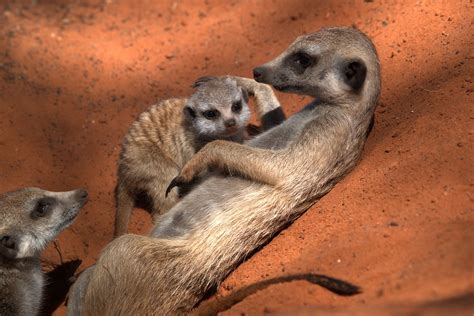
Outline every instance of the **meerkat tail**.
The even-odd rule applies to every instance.
[[[336,294],[343,296],[349,296],[361,293],[361,289],[357,286],[342,280],[327,276],[318,274],[307,273],[305,274],[300,274],[284,276],[261,281],[242,288],[231,294],[215,301],[210,301],[202,303],[190,314],[194,316],[212,316],[227,310],[229,309],[243,300],[247,297],[272,285],[302,280],[318,285]]]

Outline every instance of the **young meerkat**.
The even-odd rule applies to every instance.
[[[177,189],[165,196],[166,187],[188,160],[208,142],[218,139],[242,143],[246,137],[246,129],[250,116],[248,104],[248,93],[255,96],[258,114],[265,129],[284,121],[284,115],[270,87],[250,79],[226,76],[218,78],[203,77],[192,86],[198,89],[189,99],[169,99],[152,106],[147,111],[143,112],[133,124],[125,137],[118,165],[118,179],[116,189],[116,201],[117,205],[114,236],[116,237],[126,233],[130,216],[138,196],[145,196],[149,202],[153,219],[170,209],[178,200],[180,193]]]
[[[209,291],[216,286],[243,260],[307,210],[355,166],[361,155],[373,117],[380,90],[380,69],[375,47],[367,36],[354,28],[327,28],[315,33],[299,37],[277,58],[254,70],[254,77],[259,81],[270,84],[282,91],[312,96],[318,99],[281,124],[254,138],[245,145],[222,141],[211,142],[202,148],[185,166],[174,184],[186,183],[207,166],[238,172],[246,177],[214,175],[207,178],[161,217],[150,236],[126,235],[111,242],[103,251],[94,268],[82,282],[88,286],[81,302],[85,315],[102,315],[133,314],[160,315],[187,314]]]
[[[47,244],[57,237],[59,233],[73,222],[82,206],[87,202],[87,192],[83,190],[75,190],[67,192],[52,192],[34,188],[27,188],[0,195],[0,315],[36,315],[40,313],[40,308],[44,281],[44,277],[41,271],[40,254]]]

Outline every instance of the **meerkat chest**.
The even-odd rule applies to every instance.
[[[17,297],[17,301],[21,302],[20,311],[20,315],[36,315],[40,309],[40,305],[42,300],[42,296],[44,283],[44,276],[39,266],[38,266],[22,274],[21,278],[19,278],[15,285],[15,290]]]
[[[42,293],[44,282],[44,278],[39,265],[33,267],[29,267],[25,270],[24,267],[9,267],[6,269],[0,270],[0,295],[2,296],[0,299],[0,311],[4,311],[4,309],[19,315],[37,315],[39,310],[42,297]]]
[[[200,143],[196,139],[195,135],[187,130],[183,129],[174,135],[173,140],[169,149],[170,153],[174,158],[179,167],[183,167],[201,147]]]

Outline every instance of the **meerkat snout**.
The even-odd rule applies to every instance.
[[[80,189],[76,191],[78,192],[77,193],[79,200],[87,201],[88,197],[88,192],[86,190]]]
[[[230,127],[234,127],[236,124],[236,120],[232,118],[233,119],[229,119],[225,121],[224,120],[224,125],[229,128]]]
[[[264,71],[263,67],[257,67],[253,69],[253,76],[256,81],[260,81],[258,80],[261,79],[262,76]]]
[[[1,237],[0,242],[0,254],[5,256],[6,257],[11,259],[15,257],[17,252],[18,252],[18,242],[14,236],[5,235]]]

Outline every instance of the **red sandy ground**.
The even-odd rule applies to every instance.
[[[0,192],[27,186],[38,186],[52,190],[66,190],[85,186],[92,198],[72,227],[60,235],[57,248],[50,246],[44,254],[45,271],[65,261],[83,259],[80,270],[94,263],[100,251],[111,240],[114,214],[113,194],[117,159],[122,138],[131,122],[139,113],[159,99],[190,94],[192,81],[201,75],[230,74],[250,76],[252,68],[273,58],[300,34],[315,31],[324,26],[354,25],[370,35],[377,47],[382,67],[383,90],[376,116],[376,123],[359,166],[308,212],[230,275],[218,290],[218,297],[250,284],[273,277],[304,272],[320,273],[344,279],[362,286],[363,293],[349,298],[338,296],[305,281],[273,285],[248,297],[223,314],[227,315],[357,313],[399,314],[421,309],[428,313],[473,313],[474,272],[473,143],[474,124],[473,89],[473,5],[468,1],[423,2],[361,1],[343,4],[336,1],[93,1],[81,4],[76,1],[1,1],[0,6]],[[137,209],[131,223],[131,232],[146,234],[151,226],[149,214]],[[308,102],[308,98],[278,94],[286,111],[291,114]],[[62,305],[55,314],[65,314]]]

